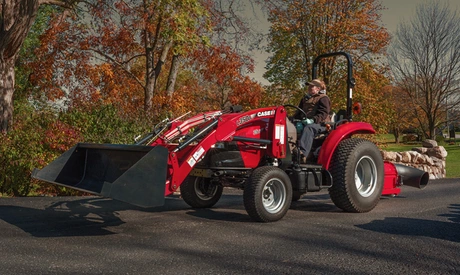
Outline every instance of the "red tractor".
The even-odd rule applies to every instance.
[[[222,195],[224,187],[234,187],[243,189],[244,206],[250,217],[257,221],[270,222],[279,220],[287,213],[292,200],[298,200],[303,194],[328,188],[330,196],[336,206],[348,212],[367,212],[374,208],[382,195],[398,195],[402,184],[423,188],[428,182],[428,174],[417,169],[384,162],[376,144],[364,139],[352,137],[356,134],[375,134],[373,127],[368,123],[352,121],[352,90],[354,83],[351,58],[347,53],[337,52],[318,56],[313,63],[313,78],[315,78],[318,65],[321,59],[337,55],[345,56],[348,64],[347,91],[347,107],[342,118],[327,125],[327,131],[315,139],[314,149],[315,162],[302,165],[293,153],[297,145],[296,121],[289,119],[286,108],[300,109],[293,105],[268,107],[242,112],[240,107],[233,106],[223,111],[213,111],[199,114],[185,120],[180,117],[173,120],[165,120],[156,125],[152,131],[134,145],[96,144],[78,144],[41,170],[34,170],[33,177],[41,180],[146,207],[164,205],[164,198],[180,189],[182,197],[186,203],[195,208],[208,208],[216,204]]]

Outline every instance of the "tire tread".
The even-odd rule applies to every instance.
[[[284,217],[290,206],[292,194],[292,188],[289,177],[287,175],[284,171],[277,167],[269,166],[262,166],[254,170],[251,175],[250,180],[246,183],[243,196],[245,209],[251,218],[260,222],[271,222],[276,221]],[[262,191],[263,185],[261,182],[266,182],[273,173],[277,174],[286,184],[286,196],[285,205],[281,211],[275,214],[269,213],[264,209],[262,200],[260,195]]]
[[[333,178],[333,184],[329,191],[330,196],[335,205],[346,212],[353,212],[357,213],[368,212],[376,206],[379,200],[380,196],[372,202],[372,205],[364,208],[359,205],[352,197],[352,190],[350,190],[350,186],[345,183],[346,179],[351,176],[350,173],[355,173],[354,167],[350,167],[349,163],[352,157],[351,153],[359,146],[363,146],[363,144],[367,144],[369,146],[373,146],[376,151],[378,149],[375,144],[365,139],[359,138],[352,138],[341,141],[332,158],[330,171]],[[382,186],[376,189],[376,192],[380,191],[383,186],[383,180],[381,183]]]
[[[180,190],[182,199],[190,206],[193,208],[209,208],[215,205],[219,200],[222,194],[223,190],[223,186],[217,186],[218,189],[216,194],[211,199],[207,200],[203,200],[199,198],[195,192],[195,188],[194,186],[196,177],[192,176],[188,176],[182,184],[181,183]]]

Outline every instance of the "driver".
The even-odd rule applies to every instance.
[[[306,118],[302,117],[305,116],[299,111],[297,111],[293,118],[303,120],[304,127],[300,138],[299,147],[301,155],[301,161],[305,163],[307,160],[312,159],[313,153],[309,151],[311,150],[314,137],[326,129],[321,123],[330,121],[330,100],[326,93],[326,84],[318,78],[308,82],[308,92],[302,99],[299,104],[299,108],[303,110],[307,116]]]

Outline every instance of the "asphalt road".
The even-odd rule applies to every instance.
[[[285,218],[278,222],[266,224],[252,222],[244,210],[241,191],[229,190],[214,208],[205,210],[192,210],[178,197],[168,198],[164,207],[149,209],[143,209],[108,199],[93,197],[64,197],[0,198],[0,274],[7,274],[460,274],[460,179],[444,179],[431,182],[424,191],[405,186],[400,196],[393,198],[382,198],[378,206],[370,213],[360,214],[345,213],[337,209],[330,200],[327,192],[313,193],[294,203]]]

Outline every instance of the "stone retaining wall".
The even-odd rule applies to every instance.
[[[423,147],[414,147],[411,151],[397,152],[393,152],[381,151],[384,160],[420,169],[429,173],[430,179],[437,179],[446,177],[446,162],[447,152],[443,146],[438,146],[437,142],[433,140],[425,140],[422,144]]]

